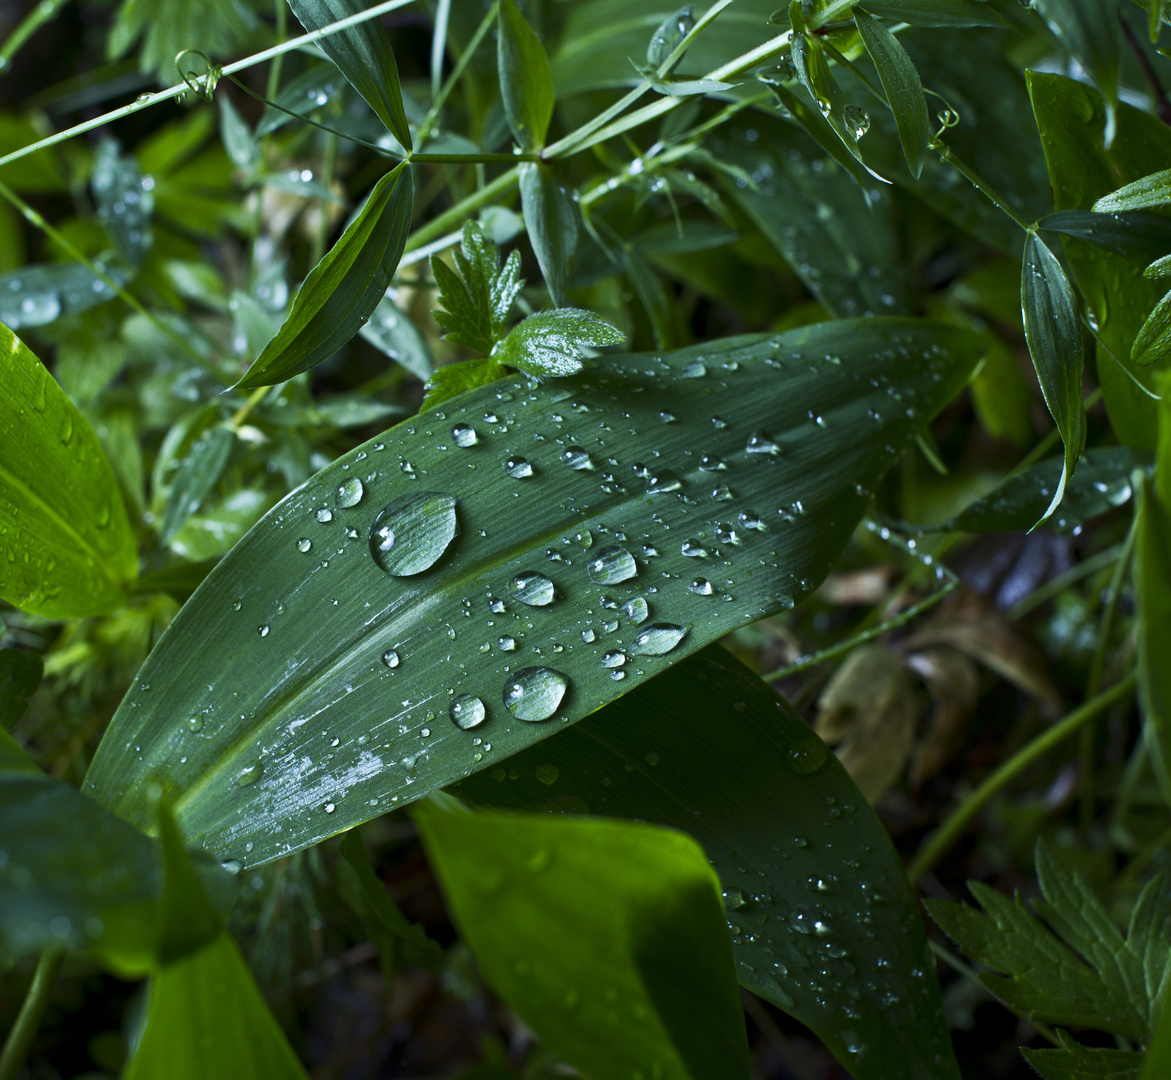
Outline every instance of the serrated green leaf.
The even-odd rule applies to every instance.
[[[488,982],[556,1054],[589,1076],[659,1075],[665,1080],[748,1079],[748,1049],[717,879],[698,845],[683,833],[632,822],[443,808],[431,803],[414,811],[423,842],[452,914]]]
[[[401,259],[410,225],[413,202],[413,181],[409,166],[399,165],[377,183],[361,212],[303,282],[284,324],[237,385],[242,390],[282,382],[323,362],[355,336],[381,300]]]
[[[879,20],[862,12],[854,14],[855,25],[878,74],[894,119],[905,158],[912,175],[918,180],[926,161],[931,138],[925,95],[917,70],[900,43]]]
[[[580,237],[580,212],[575,191],[560,180],[554,167],[543,163],[526,162],[521,165],[519,182],[523,215],[528,236],[555,306],[562,307],[566,305],[566,292],[572,273]]]
[[[203,1080],[210,1076],[230,1076],[237,1080],[307,1080],[307,1076],[265,1003],[231,936],[222,931],[209,945],[165,968],[152,980],[145,1029],[123,1076],[125,1080]]]
[[[345,77],[364,99],[406,152],[412,150],[412,140],[404,109],[396,62],[385,29],[376,20],[369,20],[319,39],[316,44],[337,66]],[[307,31],[317,30],[363,10],[368,5],[359,0],[288,0],[290,8]]]
[[[227,464],[235,439],[235,431],[229,426],[220,425],[205,430],[193,444],[178,466],[171,488],[160,536],[161,542],[167,545],[191,514],[197,512],[205,498],[215,485]]]
[[[498,246],[477,223],[469,221],[464,226],[460,247],[454,254],[458,274],[437,257],[432,257],[431,265],[439,290],[438,298],[444,310],[433,312],[447,339],[489,355],[504,335],[504,328],[516,297],[525,282],[519,277],[520,257],[518,252],[512,252],[502,268]]]
[[[1010,25],[995,9],[992,4],[977,0],[862,0],[857,7],[883,19],[904,22],[912,26],[931,28],[962,28],[981,27],[1006,28]]]
[[[506,118],[518,145],[526,153],[541,149],[544,145],[554,106],[555,92],[549,61],[541,41],[520,12],[514,0],[502,0],[499,7],[497,60],[498,74]]]
[[[1065,449],[1062,473],[1050,503],[1040,520],[1049,517],[1061,502],[1066,485],[1073,476],[1084,447],[1086,432],[1086,416],[1081,396],[1083,361],[1083,348],[1077,301],[1064,269],[1054,254],[1033,231],[1026,237],[1021,276],[1021,300],[1024,331],[1044,399],[1061,435]]]
[[[2,648],[0,652],[0,727],[11,730],[27,710],[28,702],[40,685],[43,673],[43,662],[39,655],[12,648]]]
[[[928,912],[968,957],[1001,974],[981,974],[981,981],[1002,1000],[1044,1022],[1094,1028],[1145,1042],[1153,1025],[1152,1010],[1171,961],[1171,911],[1167,907],[1165,874],[1149,881],[1135,907],[1128,934],[1124,937],[1080,872],[1066,873],[1039,842],[1037,850],[1038,875],[1046,902],[1035,905],[1049,926],[1032,915],[1019,895],[1012,901],[980,882],[969,882],[969,888],[984,910],[945,900],[926,900]]]
[[[531,388],[524,377],[505,380],[449,401],[343,456],[290,496],[217,566],[170,626],[124,700],[90,768],[87,791],[131,820],[142,820],[142,775],[163,783],[186,836],[221,857],[256,863],[316,842],[537,742],[729,630],[804,597],[824,576],[866,505],[858,486],[871,489],[905,443],[964,384],[982,348],[979,338],[955,328],[913,320],[876,318],[832,322],[779,334],[728,339],[672,354],[606,358],[584,375]],[[687,629],[667,655],[647,654],[618,683],[600,660],[608,650],[637,647],[638,626],[607,630],[596,612],[598,590],[631,600],[653,579],[654,621]],[[406,554],[434,564],[416,577],[397,577],[396,527],[424,502],[436,506],[435,530],[402,534]],[[483,702],[489,754],[447,718],[457,685]],[[729,569],[681,554],[681,541],[700,535],[733,562]],[[740,515],[740,544],[726,545],[712,530]],[[726,474],[701,469],[700,452],[726,459]],[[891,405],[879,374],[900,386],[898,409]],[[524,585],[539,566],[553,592]],[[558,723],[542,725],[533,715],[555,704]],[[630,465],[649,458],[653,464],[640,481]],[[185,724],[189,716],[204,718],[198,735]],[[132,756],[120,752],[127,740],[142,750]],[[587,456],[562,460],[571,445]]]
[[[426,394],[422,407],[423,411],[431,410],[441,403],[468,391],[496,382],[507,375],[507,369],[494,358],[486,357],[449,364],[436,369],[426,384]]]
[[[1093,211],[1099,213],[1114,213],[1166,207],[1171,201],[1171,170],[1163,170],[1149,175],[1124,185],[1117,190],[1096,200],[1093,205]]]
[[[1151,470],[1153,462],[1151,454],[1128,447],[1109,447],[1086,450],[1073,480],[1068,483],[1058,513],[1043,520],[1042,527],[1067,532],[1112,509],[1126,504],[1132,497],[1132,474],[1135,469]],[[1059,457],[1046,459],[1012,476],[988,494],[975,500],[940,528],[973,532],[1026,531],[1037,522],[1051,502],[1061,478],[1065,462]]]
[[[1171,292],[1168,292],[1156,305],[1136,335],[1131,351],[1131,360],[1138,366],[1148,366],[1164,362],[1171,354]]]
[[[115,475],[91,427],[34,354],[6,326],[0,325],[0,544],[8,557],[0,559],[0,596],[17,607],[52,618],[75,618],[105,613],[121,607],[137,570],[137,547]]]
[[[178,82],[177,53],[196,46],[213,58],[229,55],[256,24],[255,16],[249,8],[238,0],[124,0],[111,27],[106,48],[108,57],[115,59],[125,54],[139,37],[146,33],[138,52],[139,70],[153,73],[162,87]]]
[[[922,972],[924,932],[898,857],[882,825],[839,763],[783,698],[719,646],[710,646],[560,734],[452,787],[452,793],[474,805],[504,809],[590,814],[646,821],[686,831],[698,841],[720,878],[740,983],[812,1028],[857,1080],[942,1080],[958,1075],[935,981]],[[870,971],[875,989],[857,994],[857,971]],[[811,969],[827,973],[813,982],[804,976]],[[825,932],[806,933],[819,919]]]
[[[573,308],[562,308],[534,314],[519,322],[497,346],[493,356],[498,362],[509,365],[537,378],[564,377],[581,371],[586,349],[617,345],[623,342],[624,334],[591,312]]]
[[[1063,210],[1047,215],[1038,220],[1037,227],[1042,230],[1054,231],[1112,251],[1133,262],[1147,263],[1171,247],[1171,219],[1154,213],[1132,212],[1107,214],[1081,210]]]

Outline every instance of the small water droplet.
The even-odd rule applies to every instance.
[[[754,432],[750,436],[745,448],[747,453],[754,454],[764,454],[775,456],[781,454],[781,448],[770,436],[762,432]]]
[[[615,668],[620,667],[626,663],[627,658],[625,653],[620,650],[613,650],[605,653],[602,658],[602,666],[609,668]]]
[[[258,627],[258,633],[262,638],[267,637],[270,631],[270,627],[267,625],[262,625]]]
[[[622,612],[625,617],[636,625],[644,621],[649,616],[647,601],[641,597],[637,597],[626,601],[622,605]]]
[[[871,122],[869,114],[862,107],[852,104],[847,104],[844,109],[843,118],[845,127],[854,134],[855,139],[860,139],[868,132]]]
[[[580,446],[573,445],[566,448],[561,457],[562,461],[572,469],[579,471],[593,469],[593,463],[589,453]]]
[[[685,557],[704,558],[708,557],[709,553],[708,549],[697,539],[691,538],[683,542],[681,546],[681,552]]]
[[[462,448],[468,448],[476,444],[478,440],[478,435],[474,428],[469,425],[460,423],[455,425],[452,429],[452,437],[456,445]]]
[[[315,518],[320,523],[328,523],[332,521],[333,516],[332,511],[327,508],[320,508],[315,513]]]
[[[648,472],[646,479],[647,491],[652,494],[658,494],[676,491],[682,487],[682,482],[676,473],[669,469],[663,469],[656,472]]]
[[[338,485],[336,496],[337,505],[342,508],[349,508],[357,505],[364,496],[364,488],[362,482],[358,477],[349,477]]]
[[[633,556],[624,548],[618,545],[610,545],[600,550],[587,566],[588,575],[594,583],[605,585],[617,584],[635,577],[637,573],[637,565]]]
[[[535,767],[534,774],[536,779],[543,784],[548,785],[552,785],[558,779],[559,771],[557,767],[548,763],[541,763]],[[544,852],[545,857],[541,868],[548,866],[550,861],[548,853]],[[530,866],[532,866],[532,860],[530,860]]]
[[[699,360],[687,363],[681,368],[679,373],[681,378],[701,378],[707,374],[707,369],[703,361]]]
[[[818,770],[827,761],[829,752],[824,742],[810,729],[805,729],[789,745],[785,758],[788,768],[799,775],[808,775]]]
[[[469,730],[478,726],[486,719],[486,708],[483,702],[479,697],[469,694],[461,694],[454,699],[449,710],[451,719],[460,729]]]
[[[190,731],[195,732],[199,732],[204,727],[204,718],[200,715],[196,714],[191,716],[187,720],[187,726]]]
[[[504,704],[511,713],[523,722],[538,722],[550,718],[557,711],[569,686],[569,680],[565,675],[553,669],[542,667],[529,667],[518,671],[513,679],[506,683],[503,692]]]
[[[236,774],[235,783],[236,787],[246,787],[252,785],[260,776],[262,771],[260,763],[255,763],[244,767]]]
[[[382,661],[385,666],[390,669],[395,669],[400,665],[401,661],[399,653],[395,650],[388,650],[382,654]]]
[[[516,456],[511,456],[504,461],[504,468],[507,475],[515,479],[521,479],[533,476],[533,467],[524,457]]]
[[[516,599],[529,606],[540,607],[549,605],[555,598],[555,588],[553,582],[543,574],[531,571],[526,571],[515,576],[509,584],[510,590]]]
[[[501,650],[506,652],[515,651],[517,647],[516,641],[512,636],[504,635],[498,638],[498,646]]]
[[[435,492],[422,492],[401,497],[388,504],[376,517],[371,530],[370,549],[376,563],[386,572],[397,577],[413,576],[429,569],[438,562],[458,532],[455,497]]]
[[[334,803],[329,802],[325,804],[324,809],[325,813],[330,814],[334,812],[336,808]]]
[[[723,544],[737,544],[741,541],[739,535],[734,527],[729,523],[717,522],[715,526],[715,532],[717,540]]]
[[[297,541],[296,545],[298,550],[303,553],[309,552],[313,544],[309,538],[302,538]]]
[[[683,640],[688,631],[688,627],[665,623],[657,623],[649,626],[637,635],[630,650],[631,654],[636,656],[645,655],[656,656],[668,654]]]
[[[589,644],[596,640],[596,633],[593,628],[587,627],[581,631],[581,637],[584,643]]]
[[[695,578],[690,582],[689,587],[690,591],[695,594],[707,596],[713,594],[714,588],[709,580],[702,578]]]
[[[504,613],[506,609],[503,601],[491,595],[488,599],[488,607],[491,612],[497,614]]]
[[[699,469],[706,471],[721,471],[727,469],[727,464],[722,458],[714,454],[703,454],[700,460]]]
[[[739,524],[744,528],[750,530],[759,530],[763,528],[763,522],[758,512],[752,509],[747,509],[739,513],[738,518]]]

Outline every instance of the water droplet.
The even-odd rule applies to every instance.
[[[516,641],[512,636],[505,635],[498,638],[498,646],[501,650],[506,652],[515,651],[517,647]]]
[[[510,590],[516,599],[529,606],[548,606],[555,598],[555,588],[553,582],[546,576],[540,573],[529,571],[525,571],[515,576],[510,583]]]
[[[376,563],[386,572],[397,577],[412,576],[428,570],[438,562],[458,532],[455,497],[435,492],[422,492],[401,497],[388,504],[376,517],[371,530],[370,548]]]
[[[260,763],[255,763],[242,768],[236,775],[234,784],[238,787],[246,787],[252,785],[260,776],[262,771]]]
[[[810,729],[805,729],[790,744],[786,753],[786,763],[790,770],[799,775],[808,775],[818,770],[827,760],[829,751],[824,742]]]
[[[589,453],[580,446],[573,445],[566,448],[561,457],[562,461],[572,469],[578,471],[592,469],[593,463]]]
[[[270,631],[270,627],[267,625],[262,625],[258,627],[258,633],[262,638],[267,637]]]
[[[706,558],[709,554],[707,548],[697,539],[691,538],[683,542],[681,546],[681,553],[687,557],[691,557]]]
[[[338,486],[336,494],[337,505],[342,508],[349,508],[357,505],[364,496],[364,488],[361,480],[356,477],[349,477]]]
[[[559,771],[557,767],[548,763],[542,763],[535,767],[534,774],[536,779],[540,782],[546,785],[552,785],[558,779]],[[548,852],[545,853],[544,867],[549,864]],[[532,865],[531,859],[529,864]]]
[[[611,585],[620,583],[636,576],[637,572],[637,565],[633,556],[624,548],[618,545],[610,545],[600,550],[587,566],[589,576],[594,583],[605,585]]]
[[[516,456],[510,456],[504,463],[504,468],[508,476],[517,479],[527,478],[533,476],[533,467],[524,457]]]
[[[707,369],[703,361],[697,360],[686,364],[681,368],[679,373],[681,378],[701,378],[707,374]]]
[[[653,473],[648,472],[646,479],[647,491],[652,494],[657,494],[676,491],[682,487],[682,482],[676,473],[669,469],[663,469]]]
[[[750,436],[745,448],[746,452],[752,454],[764,454],[775,456],[781,453],[780,446],[769,436],[762,432],[754,432]]]
[[[701,578],[697,578],[690,581],[689,588],[692,593],[705,596],[713,594],[714,588],[709,580]]]
[[[590,644],[595,640],[597,635],[593,628],[587,627],[581,631],[581,637],[584,643]]]
[[[506,609],[502,600],[491,595],[488,599],[488,607],[491,612],[497,614],[504,613]]]
[[[738,514],[738,522],[744,528],[750,530],[758,530],[763,528],[762,520],[759,514],[755,510],[747,509]]]
[[[325,804],[324,809],[325,813],[330,814],[334,812],[336,808],[334,803],[329,802]]]
[[[195,732],[202,730],[205,721],[201,715],[196,714],[191,716],[187,720],[187,726],[190,731]]]
[[[672,423],[676,421],[676,416],[672,412],[664,410],[660,412],[659,416],[661,421],[666,424]]]
[[[320,508],[315,513],[315,518],[320,523],[327,523],[332,521],[333,516],[331,511],[327,508]]]
[[[303,553],[308,552],[312,546],[311,540],[307,538],[302,538],[298,540],[296,545],[298,550]]]
[[[531,722],[543,721],[553,716],[560,705],[569,685],[569,679],[563,674],[547,667],[529,667],[521,670],[505,685],[503,693],[504,704],[511,713],[522,721]]]
[[[456,726],[464,730],[469,730],[478,726],[486,719],[486,709],[484,703],[479,697],[469,694],[461,694],[454,699],[450,708],[450,717]]]
[[[452,429],[452,437],[456,445],[462,448],[468,448],[476,444],[478,440],[478,435],[474,428],[469,425],[460,423],[455,425]]]
[[[646,600],[640,597],[636,597],[623,603],[622,608],[623,615],[636,625],[644,621],[648,616],[648,606]]]
[[[392,669],[397,668],[401,662],[400,654],[394,650],[388,650],[382,654],[382,661],[386,667]]]
[[[657,656],[666,654],[673,650],[688,632],[688,627],[664,623],[655,623],[641,631],[636,637],[630,650],[631,654],[636,656],[645,655]]]
[[[855,139],[860,139],[868,132],[871,122],[869,115],[862,107],[852,104],[847,104],[844,109],[843,120],[847,129],[853,133]]]
[[[717,540],[721,543],[726,544],[738,544],[740,540],[739,536],[735,529],[731,524],[722,522],[717,522],[715,526],[715,532]]]
[[[612,650],[604,654],[601,661],[603,666],[609,668],[615,668],[620,667],[626,663],[627,658],[625,653],[620,650]]]
[[[727,464],[722,458],[714,454],[703,454],[700,460],[699,469],[706,471],[721,471],[727,469]]]

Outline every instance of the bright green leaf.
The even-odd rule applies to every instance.
[[[34,354],[5,326],[0,325],[0,535],[10,557],[0,560],[0,596],[23,610],[55,618],[85,617],[120,608],[138,567],[136,545],[114,473],[92,429]]]
[[[495,360],[538,378],[562,377],[574,374],[581,370],[586,349],[622,344],[625,335],[592,312],[574,308],[561,308],[534,314],[519,322],[499,344],[494,353]]]
[[[591,1078],[656,1074],[666,1080],[749,1077],[748,1047],[717,879],[696,842],[681,833],[639,823],[447,808],[425,803],[414,812],[423,841],[453,916],[488,982],[553,1051]]]
[[[1147,1048],[1141,1080],[1160,1080],[1171,1073],[1171,1007],[1168,1003],[1169,998],[1164,1000],[1161,1018],[1152,1039]]]
[[[506,117],[517,143],[525,153],[543,148],[552,115],[555,97],[553,81],[548,58],[539,38],[523,17],[514,0],[502,0],[499,7],[497,60],[499,81]]]
[[[1171,201],[1171,170],[1164,170],[1144,177],[1123,186],[1117,190],[1096,200],[1092,209],[1098,213],[1113,213],[1166,207]]]
[[[222,920],[207,896],[192,860],[185,848],[170,807],[161,791],[154,794],[157,799],[156,820],[161,849],[164,882],[159,915],[158,958],[163,966],[169,965],[200,949],[217,935],[223,926]]]
[[[404,109],[397,67],[386,31],[377,20],[368,20],[336,33],[321,38],[315,43],[337,66],[345,77],[362,96],[406,152],[412,150],[412,140]],[[317,30],[363,10],[370,5],[358,0],[289,0],[289,5],[298,20],[309,31]]]
[[[399,165],[377,183],[361,212],[337,242],[308,275],[295,298],[288,318],[237,386],[251,388],[282,382],[323,362],[341,348],[360,330],[381,300],[401,259],[410,225],[413,202],[413,183],[409,166]]]
[[[652,36],[646,52],[646,63],[656,71],[682,42],[695,25],[694,4],[687,4],[664,19]]]
[[[235,1080],[307,1080],[307,1076],[264,1001],[232,938],[223,931],[207,946],[162,970],[152,981],[145,1030],[124,1075],[124,1080],[205,1080],[209,1077],[231,1077]]]
[[[860,12],[853,17],[856,27],[877,71],[895,121],[901,145],[910,171],[916,179],[920,176],[927,157],[931,137],[925,96],[918,73],[903,47],[878,19]]]
[[[1048,517],[1060,504],[1066,485],[1073,475],[1084,447],[1086,432],[1086,418],[1082,398],[1083,347],[1077,301],[1065,272],[1055,255],[1033,231],[1026,238],[1021,277],[1021,300],[1024,331],[1044,399],[1061,435],[1065,449],[1063,470],[1051,501],[1041,520]]]
[[[426,384],[426,394],[422,408],[426,411],[434,408],[441,403],[467,391],[488,385],[508,375],[507,369],[494,358],[485,357],[449,364],[436,369]]]
[[[1157,304],[1137,334],[1131,352],[1131,359],[1136,365],[1147,366],[1163,362],[1171,355],[1171,292],[1168,292]]]
[[[1163,21],[1166,4],[1166,0],[1145,0],[1148,17],[1148,34],[1151,44],[1157,43]]]
[[[826,323],[780,334],[734,338],[671,354],[608,357],[581,376],[530,387],[525,376],[502,381],[446,402],[342,456],[286,499],[214,569],[170,626],[124,700],[88,774],[97,798],[132,821],[147,820],[141,776],[164,783],[185,836],[221,857],[256,863],[316,842],[537,742],[731,629],[788,606],[817,586],[852,533],[872,488],[916,430],[961,389],[981,352],[980,338],[949,326],[882,317]],[[648,626],[596,615],[598,590],[632,602],[654,580],[652,624],[678,628],[641,639]],[[456,683],[482,705],[486,753],[450,717]],[[702,546],[730,552],[731,569],[681,554],[681,543],[703,533]],[[639,657],[619,683],[600,659],[618,648]],[[440,509],[426,530],[401,532],[422,500]],[[889,397],[879,375],[897,384],[903,397],[894,408]],[[727,461],[727,475],[705,468],[704,454]],[[733,527],[740,542],[729,547],[714,530]],[[200,718],[199,733],[183,729],[186,717]],[[413,577],[394,574],[409,556]],[[648,461],[642,480],[630,467]]]
[[[945,1080],[957,1075],[936,982],[923,972],[924,932],[901,863],[883,826],[836,759],[775,691],[720,647],[711,645],[566,731],[454,786],[451,793],[475,805],[502,809],[584,813],[650,822],[686,831],[700,843],[721,880],[739,982],[814,1029],[857,1080]],[[876,988],[859,995],[857,971],[869,971]],[[826,978],[809,981],[804,972],[826,970]],[[828,932],[806,932],[819,919]]]
[[[523,216],[529,238],[554,304],[558,307],[566,306],[565,294],[571,277],[579,242],[580,216],[576,193],[560,179],[552,166],[532,162],[520,165],[520,188]]]

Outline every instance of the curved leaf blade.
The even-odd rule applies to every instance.
[[[498,46],[497,55],[498,75],[506,117],[515,139],[523,152],[539,151],[544,145],[553,110],[555,94],[549,61],[541,41],[520,12],[514,0],[501,0],[498,15]]]
[[[466,393],[341,457],[276,507],[210,574],[167,631],[123,702],[90,768],[87,791],[131,821],[143,820],[142,777],[163,783],[185,835],[221,857],[256,863],[316,842],[495,762],[552,733],[737,626],[789,605],[815,588],[850,535],[872,487],[918,428],[959,390],[981,352],[980,339],[960,329],[915,320],[877,318],[827,323],[781,334],[735,338],[662,356],[638,355],[608,359],[581,376],[531,388],[519,377]],[[431,569],[396,578],[379,567],[405,499],[431,507],[420,517],[436,528],[405,543],[430,549]],[[551,668],[567,680],[552,723],[525,722],[529,701],[553,702],[556,678],[525,674],[531,698],[511,690],[529,668]],[[475,695],[485,708],[482,730],[462,730],[448,717],[457,693]],[[446,551],[435,537],[450,535],[451,512],[460,533]],[[672,642],[670,632],[641,636],[657,623],[680,628]]]
[[[570,187],[560,181],[553,167],[540,163],[521,164],[519,183],[524,220],[529,239],[555,306],[566,307],[566,293],[575,261],[580,237],[580,214],[576,194]]]
[[[424,803],[413,813],[450,909],[485,978],[557,1054],[590,1077],[658,1075],[667,1080],[749,1077],[748,1052],[729,939],[723,923],[718,881],[697,844],[685,834],[641,823],[449,808]]]
[[[962,28],[983,27],[1006,28],[1010,25],[995,9],[992,4],[979,0],[861,0],[858,7],[878,17],[907,23],[912,26],[932,28]]]
[[[88,617],[121,608],[137,570],[137,547],[115,475],[91,427],[40,361],[8,327],[0,324],[0,553],[0,597],[23,610],[53,618]]]
[[[1026,236],[1021,279],[1022,313],[1025,335],[1044,399],[1061,435],[1065,449],[1063,470],[1051,502],[1041,520],[1050,516],[1061,502],[1067,482],[1072,477],[1084,447],[1086,432],[1086,417],[1081,395],[1083,349],[1078,310],[1073,290],[1058,259],[1034,231]]]
[[[381,301],[403,254],[413,207],[413,180],[409,167],[402,163],[377,183],[361,212],[303,282],[285,322],[236,387],[248,389],[282,382],[323,362],[359,332]]]
[[[1166,207],[1171,201],[1171,170],[1165,170],[1149,175],[1125,185],[1112,193],[1095,200],[1092,209],[1098,213],[1114,213]]]
[[[597,712],[564,733],[511,757],[505,765],[473,776],[450,789],[460,798],[485,807],[594,814],[641,820],[684,830],[698,841],[721,879],[740,983],[814,1029],[857,1080],[940,1080],[957,1075],[936,981],[922,973],[925,934],[899,858],[883,826],[844,769],[782,697],[719,646],[710,646]],[[858,993],[858,972],[881,975],[874,991]],[[801,931],[817,919],[829,927],[828,935]],[[825,969],[824,979],[807,977]]]
[[[1131,352],[1131,359],[1137,366],[1149,366],[1165,360],[1171,355],[1171,292],[1167,292],[1156,305],[1136,336]]]
[[[316,43],[337,66],[345,77],[363,97],[407,153],[412,150],[412,140],[404,109],[397,67],[387,34],[381,25],[367,21],[319,39]],[[288,0],[291,10],[308,32],[318,30],[369,7],[360,0]]]

